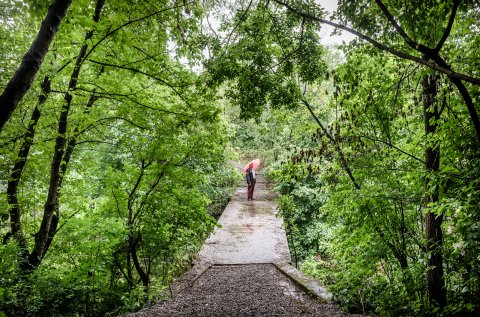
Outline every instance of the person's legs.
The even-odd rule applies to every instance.
[[[248,193],[247,197],[248,195],[247,199],[249,200],[253,200],[253,195],[255,183],[251,183],[253,184],[248,185]]]

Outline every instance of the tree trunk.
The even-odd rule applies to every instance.
[[[438,174],[440,163],[440,145],[430,139],[435,134],[440,116],[436,101],[437,91],[436,80],[431,76],[425,76],[422,81],[423,91],[424,119],[426,142],[426,174],[424,186],[425,192],[424,202],[427,209],[429,203],[438,203],[439,199],[439,193],[438,186],[432,183],[431,175]],[[443,215],[437,215],[427,210],[426,217],[426,248],[428,257],[427,266],[428,264],[427,279],[429,295],[431,304],[441,307],[445,307],[447,302],[444,278],[442,250],[443,239],[442,228]]]
[[[131,261],[131,254],[127,248],[126,256],[127,272],[127,279],[129,282],[130,289],[132,289],[136,286],[135,285],[133,278],[133,275]]]
[[[58,124],[58,134],[56,140],[53,157],[51,162],[49,192],[44,207],[44,211],[41,225],[38,231],[35,235],[35,244],[33,249],[27,260],[33,270],[40,264],[50,245],[56,232],[60,217],[59,212],[59,197],[65,171],[77,140],[67,148],[67,141],[66,137],[68,122],[69,111],[71,107],[73,97],[70,93],[76,89],[79,74],[88,46],[87,41],[93,37],[93,30],[89,30],[85,36],[85,42],[82,46],[77,56],[75,66],[71,75],[67,92],[65,93],[64,100]],[[95,22],[98,22],[100,13],[105,1],[103,0],[98,0],[93,18]]]
[[[7,199],[9,208],[11,231],[8,233],[13,236],[21,232],[20,213],[20,209],[18,201],[18,187],[21,175],[26,164],[27,158],[32,144],[35,131],[35,127],[41,114],[37,105],[32,113],[30,121],[21,146],[18,155],[17,159],[12,169],[7,186]],[[8,240],[7,236],[4,243]]]
[[[37,106],[33,110],[27,129],[24,135],[22,143],[20,147],[18,155],[11,171],[7,186],[7,200],[9,208],[11,230],[4,236],[3,241],[4,245],[8,241],[10,237],[16,237],[21,248],[26,248],[26,242],[21,232],[21,212],[18,200],[18,188],[23,170],[26,164],[28,155],[35,135],[35,129],[41,114],[39,107],[41,105],[45,102],[50,91],[50,81],[48,77],[45,77],[41,86],[42,92],[39,97]]]
[[[148,291],[149,281],[150,283],[148,274],[144,271],[139,262],[137,252],[137,248],[139,237],[135,238],[132,235],[130,238],[129,249],[134,266],[136,270],[139,275],[141,280],[144,287],[144,291],[146,292]],[[130,234],[133,235],[133,232]]]
[[[30,48],[24,56],[21,64],[7,85],[4,91],[0,97],[0,132],[14,111],[17,105],[29,89],[39,69],[62,20],[66,14],[67,10],[71,3],[71,0],[55,0],[49,8],[47,14],[37,35]]]

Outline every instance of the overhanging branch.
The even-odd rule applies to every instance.
[[[472,77],[443,67],[424,59],[406,53],[387,46],[347,26],[317,17],[308,13],[303,12],[292,7],[292,6],[285,2],[277,0],[272,0],[276,3],[283,6],[292,12],[296,14],[314,21],[332,26],[339,29],[349,32],[370,43],[377,48],[390,53],[398,57],[405,59],[410,60],[428,67],[446,75],[450,77],[456,78],[476,85],[480,85],[480,78]]]

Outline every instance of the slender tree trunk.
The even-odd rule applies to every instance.
[[[144,271],[139,262],[137,252],[138,238],[133,237],[133,232],[131,232],[129,247],[129,251],[135,268],[140,277],[141,280],[144,287],[145,292],[147,292],[148,291],[149,283],[150,282],[148,274]]]
[[[440,147],[438,142],[432,142],[431,137],[435,134],[440,116],[436,102],[437,91],[436,80],[431,76],[425,76],[422,81],[423,91],[424,119],[426,142],[426,174],[424,186],[425,188],[425,194],[424,201],[427,208],[429,203],[439,203],[439,194],[438,187],[432,184],[432,175],[438,174],[440,163]],[[433,305],[441,307],[446,306],[447,302],[444,278],[442,249],[443,239],[442,226],[443,216],[427,211],[426,216],[426,248],[428,256],[427,265],[428,263],[427,279],[430,301]]]
[[[127,275],[129,283],[130,288],[133,289],[135,285],[134,281],[133,280],[133,275],[131,261],[131,253],[127,249],[126,255],[127,271]]]
[[[77,126],[74,132],[74,136],[69,140],[65,147],[65,150],[60,165],[58,175],[56,195],[51,223],[46,240],[45,247],[44,245],[43,255],[47,252],[51,244],[56,233],[59,221],[59,200],[61,193],[60,191],[63,185],[63,181],[70,161],[74,150],[76,146],[78,133],[79,131]],[[97,98],[94,91],[90,97],[85,108],[84,113],[88,113],[90,109],[93,105]]]
[[[21,64],[14,75],[10,80],[0,98],[0,132],[14,111],[17,105],[29,89],[39,69],[62,20],[66,14],[67,10],[71,3],[71,0],[54,0],[52,4],[49,8],[47,14],[37,35],[30,48],[24,56]]]
[[[136,271],[139,276],[146,291],[148,290],[149,282],[149,277],[142,268],[138,259],[137,250],[137,246],[139,241],[139,237],[135,237],[134,229],[135,215],[134,208],[136,192],[140,185],[142,181],[145,174],[146,169],[150,166],[151,162],[146,163],[143,159],[141,162],[141,166],[139,175],[132,189],[129,193],[129,196],[127,204],[128,214],[128,242],[127,253],[129,276],[133,275],[132,274],[131,266],[130,261],[133,261],[133,265]]]
[[[39,97],[37,106],[33,110],[29,123],[21,144],[17,158],[11,171],[7,186],[7,200],[9,208],[11,230],[4,237],[3,241],[4,245],[8,241],[11,236],[16,237],[19,244],[22,248],[26,248],[26,242],[21,232],[21,212],[18,200],[18,187],[27,159],[35,134],[35,129],[41,115],[39,108],[46,100],[48,95],[50,92],[50,81],[48,77],[45,77],[41,86],[42,92]]]
[[[4,238],[4,243],[6,243],[11,236],[17,236],[21,245],[26,246],[23,237],[20,237],[21,233],[20,208],[18,200],[18,187],[23,170],[25,166],[30,148],[32,144],[35,131],[35,127],[39,119],[41,114],[37,105],[32,113],[30,121],[21,146],[18,155],[17,159],[11,172],[7,186],[7,201],[9,206],[10,222],[11,230]]]
[[[65,135],[67,131],[68,119],[68,106],[64,105],[60,116],[55,147],[50,169],[50,180],[48,194],[44,207],[44,211],[42,221],[39,229],[35,236],[35,245],[29,257],[29,262],[32,268],[36,268],[40,263],[45,253],[45,248],[47,244],[47,240],[51,239],[50,235],[52,229],[56,230],[56,228],[51,228],[54,215],[58,218],[55,211],[58,211],[58,199],[57,199],[60,189],[58,185],[60,180],[60,167],[65,149],[66,139]],[[72,101],[70,100],[67,105]],[[53,222],[54,224],[59,222]]]
[[[50,180],[48,194],[44,207],[44,211],[42,221],[39,229],[35,236],[35,244],[33,249],[28,258],[28,262],[33,270],[40,264],[50,245],[56,232],[60,217],[59,210],[59,198],[64,175],[72,154],[76,141],[68,148],[66,135],[67,131],[69,113],[72,103],[73,96],[70,93],[76,89],[78,79],[83,61],[86,55],[88,45],[87,41],[93,37],[93,30],[89,30],[85,36],[85,42],[82,46],[77,56],[75,65],[69,81],[68,89],[64,96],[64,100],[58,124],[58,134],[56,140],[50,171]],[[98,0],[93,18],[94,22],[98,22],[105,0]]]
[[[39,259],[41,259],[48,250],[50,246],[57,229],[59,221],[59,205],[60,191],[63,185],[63,180],[77,142],[77,138],[78,128],[75,129],[74,136],[67,142],[65,136],[66,130],[68,123],[68,112],[71,102],[71,96],[67,93],[66,98],[70,99],[70,104],[67,102],[67,110],[62,112],[59,123],[58,134],[54,154],[52,161],[49,192],[44,209],[44,215],[40,229],[36,237],[35,246],[29,258],[30,263],[34,268],[40,264]],[[84,113],[87,113],[94,103],[97,98],[93,93],[88,100]],[[66,110],[64,106],[62,110]]]

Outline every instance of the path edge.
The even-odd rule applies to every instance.
[[[213,263],[207,262],[196,262],[192,267],[177,278],[172,282],[167,290],[170,296],[167,297],[174,297],[188,288],[192,287],[196,280],[202,276],[205,272],[213,266]]]
[[[271,264],[273,264],[279,271],[307,293],[313,297],[322,301],[328,303],[332,302],[332,294],[327,290],[325,286],[320,285],[316,280],[311,277],[306,275],[302,272],[293,266],[289,263],[283,262],[275,262]]]

